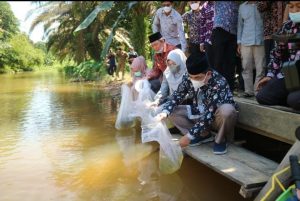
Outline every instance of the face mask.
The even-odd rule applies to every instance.
[[[200,4],[198,3],[194,3],[190,5],[191,9],[193,10],[197,10],[198,9]]]
[[[159,54],[163,52],[163,46],[160,50],[156,51],[154,52],[158,54]]]
[[[199,81],[191,79],[190,79],[192,83],[195,90],[196,91],[201,87],[205,85],[206,74],[205,77],[203,80]]]
[[[171,6],[166,6],[162,8],[164,9],[163,10],[167,13],[169,13],[171,10]]]
[[[142,75],[140,71],[138,71],[134,73],[134,76],[137,77],[141,77],[141,75]]]
[[[175,65],[177,64],[173,65],[170,65],[168,66],[170,70],[173,74],[177,73],[179,70],[179,65]]]
[[[289,16],[292,22],[293,21],[295,23],[299,23],[300,21],[300,12],[295,12],[297,13],[289,13]]]

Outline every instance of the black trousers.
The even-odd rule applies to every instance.
[[[189,43],[189,53],[192,54],[196,53],[200,53],[200,44],[193,43]]]
[[[234,88],[236,59],[237,37],[221,28],[217,27],[217,28],[213,29],[211,38],[212,42],[213,55],[214,59],[214,63],[213,68],[226,78],[231,89],[233,91]]]
[[[244,81],[242,75],[242,69],[243,71],[241,57],[237,55],[236,56],[236,65],[235,74],[239,75],[238,76],[236,81],[237,83],[235,84],[237,84],[236,88],[240,90],[244,91]],[[255,81],[255,72],[253,75]],[[254,84],[254,81],[253,82]]]
[[[212,45],[206,42],[204,44],[205,52],[210,69],[211,67],[212,69],[214,65],[214,61],[213,50]]]
[[[273,78],[260,90],[256,96],[257,102],[261,104],[270,105],[276,105],[289,106],[293,108],[295,110],[300,110],[300,90],[296,91],[290,92],[286,89],[285,82],[284,78],[282,79]]]
[[[108,69],[108,73],[109,75],[113,75],[113,74],[116,70],[116,66],[114,65],[110,65]]]

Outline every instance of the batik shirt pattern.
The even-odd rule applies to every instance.
[[[163,111],[169,114],[174,110],[176,106],[180,104],[184,99],[187,95],[193,99],[193,104],[190,106],[192,115],[198,119],[197,123],[189,130],[189,134],[194,137],[198,136],[204,131],[209,129],[214,119],[215,113],[218,107],[224,104],[232,104],[236,109],[237,106],[233,99],[233,95],[227,82],[225,78],[215,71],[213,71],[212,76],[209,80],[207,84],[201,87],[195,92],[194,88],[187,73],[184,75],[181,84],[179,84],[178,89],[170,96],[168,100],[164,105]]]

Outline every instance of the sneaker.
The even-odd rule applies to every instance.
[[[227,143],[226,141],[222,143],[219,143],[221,144],[215,142],[214,145],[213,149],[213,153],[217,155],[221,155],[227,153]]]
[[[192,147],[195,146],[206,143],[214,141],[214,138],[210,132],[208,135],[204,137],[200,136],[191,141],[189,145],[190,146]]]

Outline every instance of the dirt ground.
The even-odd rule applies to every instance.
[[[103,91],[107,92],[107,95],[113,97],[111,98],[119,99],[121,95],[121,85],[125,83],[127,83],[131,81],[131,78],[129,73],[126,73],[124,77],[124,80],[118,79],[116,77],[112,77],[108,75],[103,78],[103,79],[96,82],[90,82],[85,84],[92,86],[90,87],[96,87]]]

